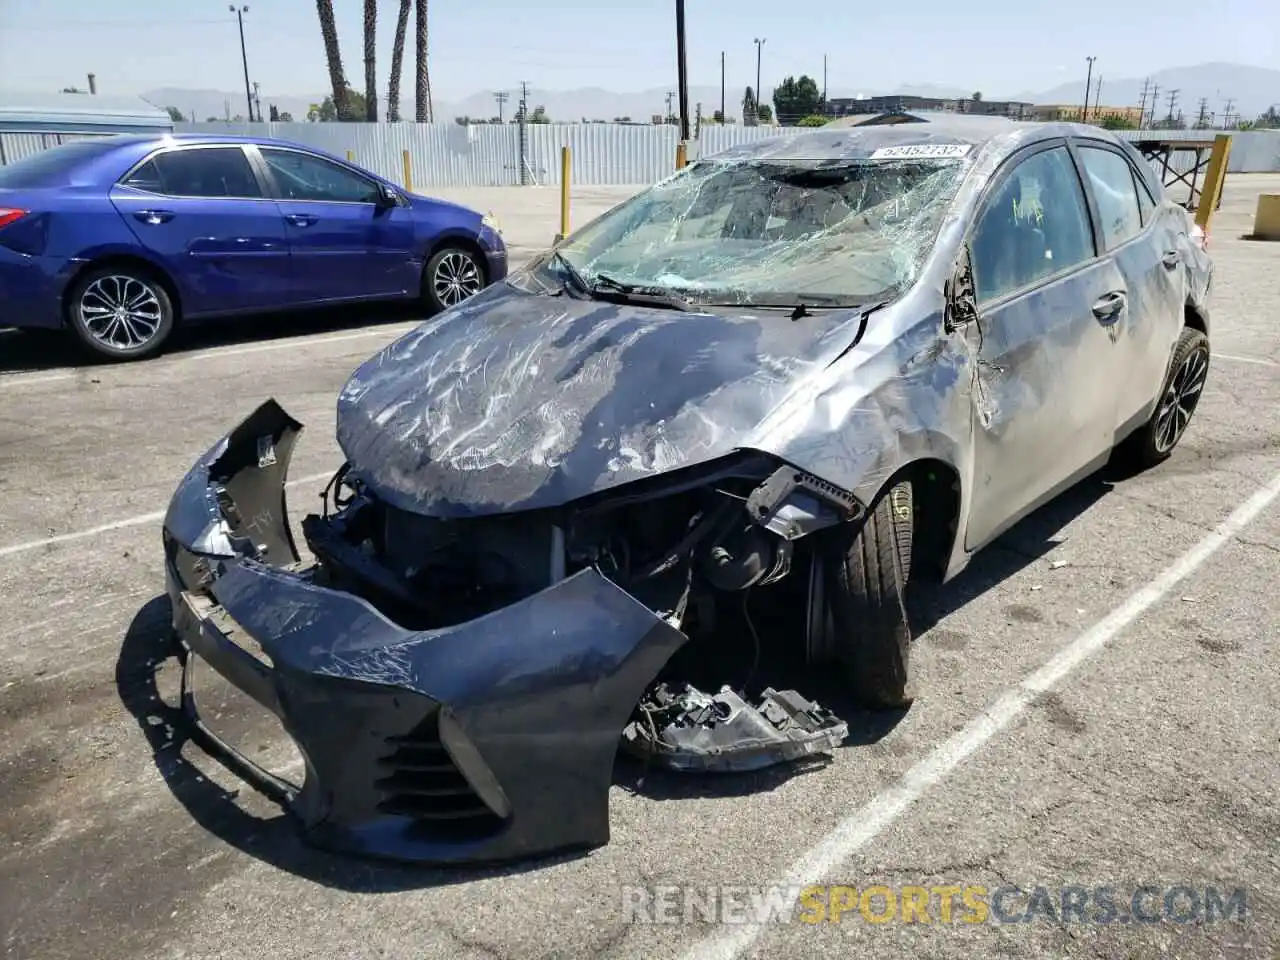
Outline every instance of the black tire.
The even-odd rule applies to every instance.
[[[152,356],[160,350],[172,332],[175,319],[174,306],[164,286],[154,274],[132,264],[92,268],[76,280],[67,294],[67,322],[81,344],[95,355],[116,361],[130,361]]]
[[[823,555],[827,573],[827,597],[835,636],[832,648],[849,675],[860,702],[875,708],[906,708],[914,700],[909,681],[909,658],[911,635],[904,601],[910,566],[914,522],[911,482],[900,481],[882,495],[863,519],[834,532]]]
[[[442,311],[453,307],[479,292],[487,285],[486,271],[481,257],[474,251],[461,246],[446,246],[435,252],[429,259],[424,269],[422,284],[422,300],[433,313]]]
[[[1183,329],[1172,356],[1168,372],[1161,388],[1156,408],[1148,422],[1124,440],[1117,449],[1122,458],[1140,470],[1151,467],[1167,459],[1182,437],[1193,416],[1208,376],[1210,360],[1209,339],[1200,331],[1188,327]]]

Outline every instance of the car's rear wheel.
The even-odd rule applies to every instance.
[[[438,251],[429,259],[424,271],[423,298],[431,309],[436,312],[448,309],[464,301],[482,290],[486,284],[485,270],[476,253],[463,247],[447,246]]]
[[[848,673],[858,698],[869,706],[880,708],[905,708],[914,699],[909,682],[909,652],[911,637],[905,605],[905,590],[911,565],[914,513],[911,482],[903,480],[888,489],[862,519],[832,531],[823,548],[823,562],[827,572],[826,597],[834,635],[830,647]]]
[[[83,345],[98,355],[113,360],[134,360],[153,355],[160,349],[172,331],[174,320],[173,304],[163,285],[148,272],[129,265],[113,265],[91,270],[77,280],[69,292],[67,303],[69,324]]]
[[[1210,361],[1209,339],[1200,331],[1187,327],[1181,333],[1155,410],[1149,421],[1122,443],[1118,452],[1131,460],[1140,468],[1154,466],[1168,457],[1181,439],[1194,414],[1207,379]]]

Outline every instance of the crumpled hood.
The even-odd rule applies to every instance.
[[[405,510],[446,518],[551,507],[648,476],[710,460],[733,451],[743,439],[806,375],[826,366],[854,341],[858,327],[856,310],[827,311],[792,321],[786,311],[691,313],[529,293],[499,284],[409,333],[361,365],[339,394],[336,435],[353,473],[384,501]]]

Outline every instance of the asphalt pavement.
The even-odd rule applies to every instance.
[[[164,357],[130,366],[87,363],[54,339],[0,333],[0,942],[9,958],[301,958],[746,957],[1270,957],[1280,935],[1280,245],[1246,240],[1258,192],[1280,190],[1280,175],[1232,175],[1214,227],[1213,369],[1195,420],[1170,462],[1136,477],[1102,474],[1063,495],[988,548],[957,581],[913,600],[919,697],[905,717],[852,716],[853,737],[829,764],[731,779],[681,779],[621,769],[611,798],[612,842],[590,854],[480,870],[410,868],[335,857],[304,846],[283,814],[188,742],[174,708],[176,679],[166,655],[160,517],[182,473],[230,426],[270,395],[307,426],[291,469],[295,521],[339,462],[333,435],[336,391],[361,360],[414,324],[412,312],[363,310],[252,320],[183,334]],[[555,188],[449,191],[448,196],[498,214],[518,259],[545,244],[558,227]],[[880,918],[913,887],[982,890],[993,907],[983,922]],[[741,905],[810,884],[834,885],[818,897],[848,906],[840,921],[767,923]],[[1106,923],[1063,915],[1061,888],[1114,889],[1124,919]],[[225,719],[264,757],[284,756],[288,743],[267,724],[229,712]],[[631,193],[625,188],[579,190],[574,220],[585,220]],[[1225,898],[1244,890],[1244,912],[1208,922],[1208,887]],[[1132,892],[1145,888],[1154,923],[1132,912]],[[1059,905],[1032,909],[1039,886]]]

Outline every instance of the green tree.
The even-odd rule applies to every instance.
[[[1121,130],[1138,129],[1138,124],[1134,121],[1123,115],[1119,114],[1109,114],[1104,116],[1099,124],[1103,129],[1112,130]]]
[[[820,115],[810,115],[804,117],[798,121],[797,126],[802,127],[821,127],[826,125],[828,121],[827,117]]]
[[[376,0],[364,0],[363,9],[363,42],[366,108],[364,114],[366,122],[376,123],[378,119],[376,81],[376,35],[377,7]]]
[[[177,122],[185,122],[187,119],[181,110],[173,106],[166,106],[165,109],[172,121]]]
[[[773,104],[780,123],[789,124],[798,122],[801,118],[820,113],[822,106],[821,92],[813,79],[807,75],[803,75],[798,78],[787,76],[773,92]]]
[[[326,96],[320,104],[311,104],[306,118],[310,122],[334,122],[342,120],[331,96]],[[362,94],[348,87],[345,92],[345,98],[350,112],[346,122],[359,121],[364,116],[365,108],[365,98]]]
[[[1257,118],[1253,125],[1253,129],[1273,129],[1280,128],[1280,113],[1274,104]]]
[[[742,101],[743,121],[746,125],[754,124],[758,119],[759,110],[755,93],[751,86],[746,86]]]
[[[294,119],[291,113],[287,111],[283,111],[278,113],[278,122],[293,123]]]
[[[767,125],[773,123],[773,112],[771,107],[767,104],[761,104],[758,108],[758,120],[762,123]]]
[[[552,122],[546,113],[545,106],[537,105],[528,118],[528,123],[533,124],[548,124]]]
[[[981,102],[983,99],[983,95],[981,91],[974,91],[971,95],[971,100],[975,102]]]

